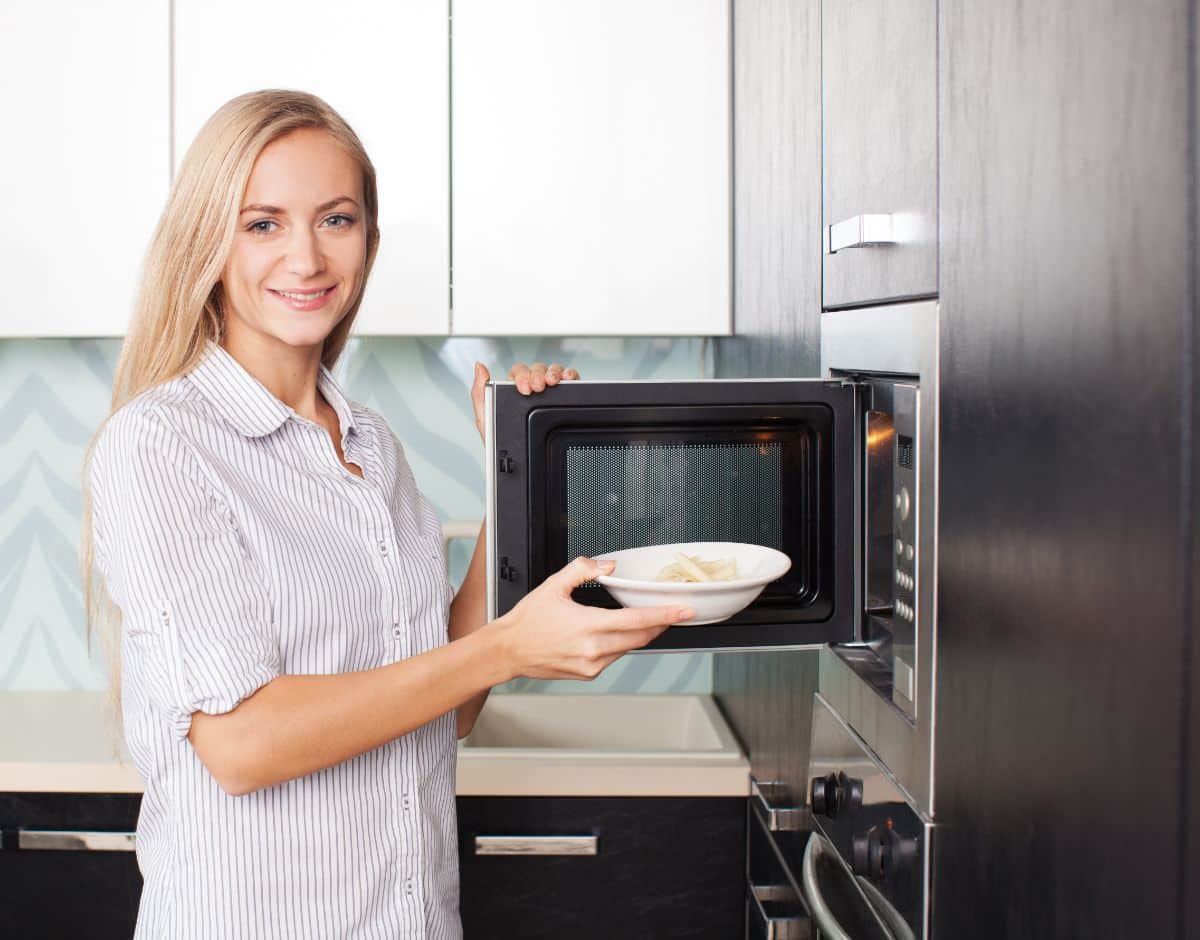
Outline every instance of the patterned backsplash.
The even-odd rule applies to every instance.
[[[81,464],[84,447],[106,413],[120,340],[0,340],[0,640],[0,690],[48,691],[104,689],[107,672],[98,642],[86,643],[77,557],[81,507]],[[473,361],[480,360],[500,379],[514,362],[557,361],[573,365],[588,379],[657,378],[701,378],[713,375],[710,343],[698,338],[651,339],[613,338],[572,339],[378,338],[353,338],[334,372],[349,397],[381,412],[402,442],[418,483],[444,520],[480,520],[484,512],[483,452],[473,420],[469,392]],[[634,654],[616,662],[592,683],[517,679],[496,691],[569,693],[578,692],[708,693],[711,689],[711,656],[704,654]],[[461,540],[450,544],[451,580],[457,585],[464,573],[473,545]]]

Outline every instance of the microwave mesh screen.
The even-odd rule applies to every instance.
[[[777,441],[737,443],[640,443],[568,446],[566,452],[567,558],[660,544],[705,541],[737,541],[783,549],[782,492],[783,447]]]

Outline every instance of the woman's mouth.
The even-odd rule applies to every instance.
[[[319,309],[324,305],[333,293],[334,285],[326,288],[308,291],[294,290],[283,290],[267,289],[270,293],[282,301],[285,305],[294,310],[309,311]]]

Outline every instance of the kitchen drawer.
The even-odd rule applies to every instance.
[[[4,842],[0,855],[0,909],[3,919],[2,935],[31,940],[85,937],[89,940],[127,940],[133,933],[143,881],[133,851],[96,851],[17,848],[19,837],[17,829],[60,832],[134,832],[141,795],[58,793],[36,794],[0,793],[0,830]]]
[[[823,307],[833,308],[935,296],[937,292],[937,168],[936,7],[934,0],[822,0]]]
[[[660,937],[729,940],[742,934],[746,800],[739,798],[463,797],[458,800],[462,889],[461,906],[465,940],[562,938],[639,940]],[[478,851],[531,851],[542,846],[529,840],[496,844],[496,837],[559,837],[558,851],[587,851],[589,838],[594,837],[594,854],[482,855]]]

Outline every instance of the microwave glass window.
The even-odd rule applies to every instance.
[[[566,557],[593,556],[624,549],[663,544],[708,541],[746,542],[783,550],[783,452],[779,441],[723,443],[644,443],[573,446],[566,448]]]

